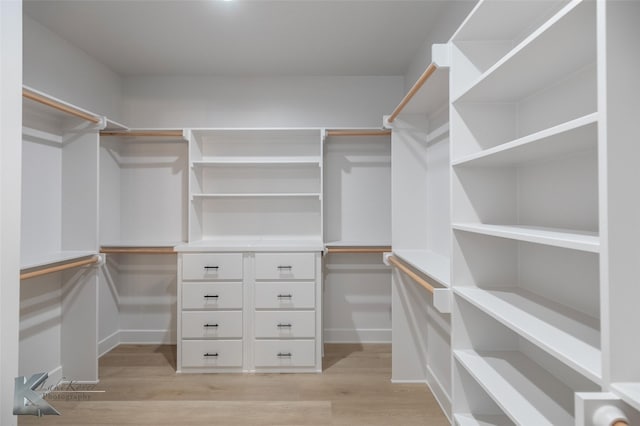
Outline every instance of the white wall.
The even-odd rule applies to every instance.
[[[4,0],[0,2],[0,80],[0,284],[0,340],[3,349],[0,353],[0,424],[8,426],[17,424],[17,418],[12,414],[13,408],[14,379],[18,374],[18,347],[19,301],[20,285],[19,277],[20,265],[20,201],[22,102],[21,97],[22,75],[22,1]]]
[[[98,114],[105,115],[114,120],[121,121],[122,81],[118,75],[83,51],[73,46],[34,20],[24,16],[24,51],[23,55],[24,73],[24,84],[63,100]]]
[[[403,76],[365,77],[276,77],[244,78],[205,76],[167,76],[163,77],[128,77],[124,79],[124,121],[134,127],[382,127],[382,115],[391,113],[403,95]]]
[[[405,92],[409,90],[431,62],[431,49],[433,44],[440,43],[446,43],[450,38],[476,4],[476,0],[457,0],[448,2],[448,7],[442,17],[438,20],[429,33],[427,38],[422,46],[416,54],[405,75],[405,84],[404,88]]]

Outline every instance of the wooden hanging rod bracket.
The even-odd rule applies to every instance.
[[[378,130],[326,130],[326,137],[356,136],[387,136],[391,135],[391,130],[385,129]]]
[[[63,112],[90,122],[96,124],[101,123],[101,118],[81,110],[52,99],[40,94],[31,91],[23,87],[22,94],[23,97],[42,104]]]
[[[416,273],[395,256],[388,256],[388,262],[399,269],[407,275],[417,283],[419,284],[432,294],[434,293],[434,286],[425,279]]]
[[[46,267],[32,271],[26,272],[20,274],[20,279],[23,280],[33,278],[52,273],[94,264],[98,263],[100,261],[100,257],[96,255],[89,258],[88,259],[74,260],[67,262],[57,264],[53,266]]]
[[[183,130],[140,130],[120,131],[106,130],[100,132],[100,136],[109,136],[132,137],[158,137],[183,138]]]
[[[437,67],[434,63],[431,63],[398,105],[392,113],[387,120],[389,123],[393,123],[398,116],[409,102],[422,87],[433,73],[436,71]]]
[[[135,247],[114,247],[101,247],[100,253],[107,254],[176,254],[173,247],[145,247],[141,246]]]
[[[326,253],[329,254],[333,253],[338,254],[347,254],[345,253],[354,254],[379,253],[381,254],[391,250],[391,246],[376,247],[371,246],[371,247],[326,247]]]

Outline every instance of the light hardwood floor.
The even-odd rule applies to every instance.
[[[437,426],[449,424],[425,384],[390,384],[391,364],[390,345],[361,345],[327,344],[325,348],[324,371],[320,374],[175,374],[175,346],[121,345],[100,359],[100,382],[95,389],[105,393],[89,393],[87,401],[49,401],[63,415],[42,417],[20,416],[19,425],[245,425],[390,425],[399,426],[422,425]]]

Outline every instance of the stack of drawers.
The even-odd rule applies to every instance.
[[[182,265],[181,306],[178,313],[181,317],[180,325],[179,366],[190,368],[242,368],[243,364],[243,255],[239,253],[198,253],[183,255]]]
[[[313,253],[256,253],[255,258],[255,287],[254,334],[255,338],[254,349],[255,368],[277,368],[314,367],[316,363],[316,290],[315,257]]]
[[[321,353],[320,254],[316,252],[277,253],[273,252],[217,253],[188,253],[180,254],[179,273],[178,372],[232,372],[239,371],[288,372],[308,372],[321,371]]]

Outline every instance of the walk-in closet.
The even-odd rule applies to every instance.
[[[635,194],[639,129],[640,2],[632,0],[385,0],[381,1],[123,0],[6,0],[0,2],[0,342],[0,425],[443,425],[620,426],[640,424],[640,348],[634,332],[639,322],[640,199]]]

